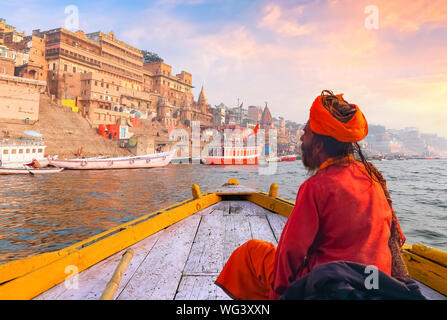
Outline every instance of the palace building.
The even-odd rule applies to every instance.
[[[173,76],[171,66],[163,62],[143,63],[142,51],[116,38],[113,32],[107,34],[102,32],[85,33],[81,30],[73,32],[63,28],[59,28],[46,31],[34,30],[32,35],[27,37],[24,33],[18,33],[14,27],[8,25],[0,18],[0,54],[4,51],[3,58],[12,58],[15,62],[14,74],[24,78],[47,81],[47,92],[55,99],[62,101],[69,100],[78,107],[80,112],[94,124],[114,124],[121,118],[128,118],[135,113],[142,118],[150,119],[156,117],[166,125],[190,125],[191,121],[200,120],[205,125],[212,125],[212,116],[203,89],[196,103],[192,93],[192,75],[184,70]],[[11,72],[9,59],[2,63],[2,68]],[[5,44],[2,50],[1,42]]]

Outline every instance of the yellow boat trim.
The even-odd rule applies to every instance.
[[[6,282],[0,285],[0,299],[31,299],[54,286],[64,281],[67,277],[65,271],[67,267],[74,266],[80,272],[110,256],[187,217],[207,207],[220,201],[221,197],[212,193],[203,195],[200,199],[190,199],[156,212],[139,218],[61,250],[51,255],[41,255],[13,262],[3,265],[0,271],[1,278]],[[47,256],[50,260],[44,260]]]
[[[264,208],[279,214],[285,217],[289,217],[293,209],[295,204],[288,200],[278,197],[270,197],[267,193],[261,192],[256,193],[248,194],[247,200],[256,204]]]
[[[49,289],[67,278],[65,271],[67,267],[75,266],[80,272],[116,253],[177,222],[222,200],[221,194],[213,193],[201,194],[200,189],[197,185],[193,185],[192,190],[193,198],[178,203],[161,210],[151,213],[94,236],[58,251],[40,254],[16,261],[11,262],[0,266],[0,299],[30,299]],[[403,256],[412,278],[447,296],[447,252],[417,244],[412,245],[405,244],[403,248]],[[295,205],[292,201],[277,197],[278,189],[277,184],[272,184],[268,194],[264,192],[255,192],[239,193],[238,196],[285,217],[289,217]],[[237,179],[230,179],[229,184],[239,185]],[[106,297],[110,297],[110,293],[105,293]],[[128,254],[125,260],[130,259]]]
[[[229,179],[228,184],[233,185],[239,185],[239,183],[238,179]]]
[[[437,249],[428,247],[424,245],[420,244],[413,244],[411,250],[412,252],[427,259],[435,262],[444,266],[445,267],[447,267],[447,252]]]
[[[410,276],[414,279],[439,292],[444,295],[447,295],[447,268],[444,266],[439,264],[413,252],[412,248],[407,248],[402,251],[403,257],[409,272]],[[416,244],[410,247],[417,247],[422,245]]]

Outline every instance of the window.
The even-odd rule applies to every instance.
[[[23,154],[23,149],[19,149],[19,154]]]
[[[64,66],[64,71],[68,71],[66,70],[68,69],[66,63]]]
[[[42,153],[43,149],[41,148],[39,148],[38,151],[38,153]]]
[[[26,153],[30,153],[30,149],[26,149]]]
[[[8,154],[9,152],[9,150],[5,149],[3,152],[3,154]]]
[[[17,150],[16,149],[12,149],[11,152],[11,154],[16,154]]]
[[[76,73],[76,67],[73,67],[73,73]]]

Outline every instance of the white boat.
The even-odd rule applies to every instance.
[[[32,174],[30,175],[39,174],[47,174],[58,173],[64,170],[64,168],[5,168],[1,167],[0,170],[0,175],[9,175],[28,174]]]
[[[18,140],[14,141],[7,141],[5,140],[0,142],[0,166],[7,168],[16,168],[23,169],[23,166],[32,162],[34,158],[40,163],[41,167],[45,167],[49,164],[48,160],[44,156],[46,147],[42,141],[22,141]]]
[[[60,168],[79,170],[94,170],[117,169],[149,168],[166,166],[171,161],[174,154],[174,150],[170,150],[172,151],[160,153],[140,156],[128,157],[106,158],[97,157],[99,158],[77,159],[53,159],[49,158],[50,165]]]
[[[210,165],[257,165],[259,160],[259,152],[257,147],[213,147],[208,150],[208,155],[203,157],[202,158],[202,163]]]

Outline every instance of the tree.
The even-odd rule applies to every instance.
[[[164,60],[157,54],[149,51],[143,50],[142,49],[143,58],[143,62],[146,63],[159,62],[163,62]]]

